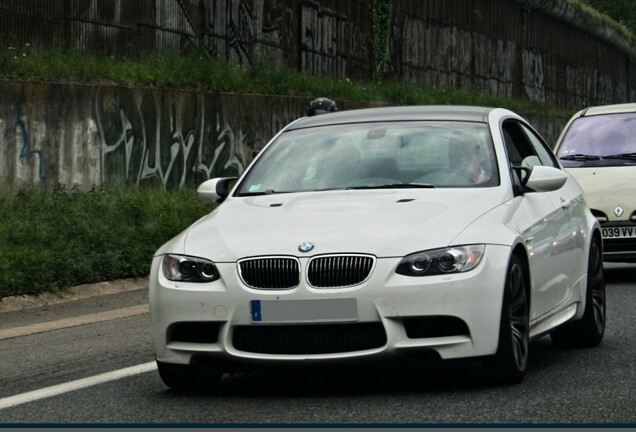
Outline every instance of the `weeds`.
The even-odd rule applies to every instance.
[[[200,201],[192,189],[179,189],[168,191],[159,188],[137,189],[94,188],[90,193],[58,186],[52,193],[29,191],[0,197],[0,242],[3,246],[0,250],[0,297],[34,294],[89,283],[122,278],[147,276],[153,254],[159,246],[213,208]]]
[[[272,65],[264,61],[257,61],[252,67],[244,68],[230,65],[210,59],[206,54],[198,52],[181,53],[170,51],[153,53],[136,59],[93,55],[76,49],[55,49],[41,50],[27,44],[19,49],[14,47],[0,52],[0,77],[16,80],[33,80],[76,83],[109,84],[136,87],[156,87],[177,88],[186,90],[298,96],[307,97],[325,96],[335,100],[393,105],[416,104],[440,104],[491,105],[494,100],[498,105],[526,113],[546,113],[546,106],[526,101],[503,97],[496,98],[459,88],[429,88],[416,84],[394,80],[357,81],[326,76],[318,77]],[[564,117],[571,117],[571,110],[552,110],[552,114]]]

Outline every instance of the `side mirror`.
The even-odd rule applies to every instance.
[[[525,188],[531,192],[549,192],[559,190],[566,182],[568,177],[566,173],[559,169],[552,167],[538,165],[533,167],[532,167],[526,175],[522,183]],[[524,166],[524,170],[528,170]]]
[[[225,200],[229,194],[230,188],[230,184],[235,181],[238,177],[229,177],[225,178],[216,178],[205,181],[197,188],[197,194],[202,201],[210,203],[220,203]]]

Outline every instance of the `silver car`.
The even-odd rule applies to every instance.
[[[573,175],[584,190],[586,202],[601,224],[604,247],[604,262],[636,262],[636,103],[587,107],[575,114],[565,127],[555,147],[556,154],[564,168]]]

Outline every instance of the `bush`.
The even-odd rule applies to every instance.
[[[46,291],[55,291],[78,285],[116,279],[147,276],[152,257],[157,248],[213,208],[199,200],[194,190],[183,188],[167,191],[158,188],[124,189],[94,188],[90,193],[58,186],[52,193],[29,191],[0,198],[0,245],[0,297],[37,294]]]

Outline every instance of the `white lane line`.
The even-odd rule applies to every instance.
[[[102,312],[54,321],[38,323],[25,326],[0,330],[0,340],[2,340],[50,331],[94,323],[117,319],[124,318],[149,312],[149,304],[144,304]]]
[[[156,362],[152,362],[142,364],[77,380],[45,388],[13,396],[0,399],[0,410],[54,396],[103,383],[152,371],[156,369]]]

